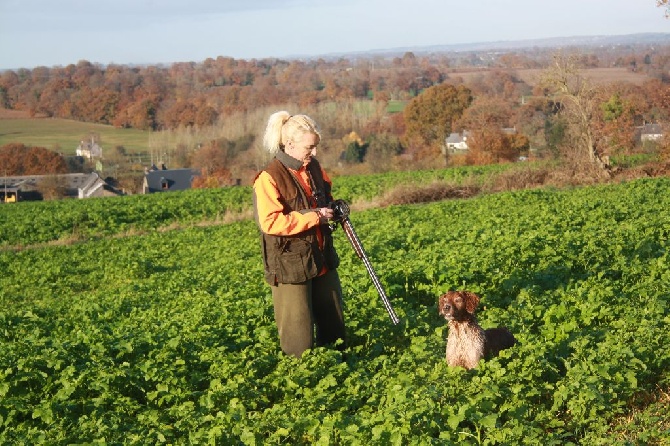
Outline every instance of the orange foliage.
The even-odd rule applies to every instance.
[[[494,127],[488,128],[485,127],[471,132],[468,142],[469,149],[466,158],[469,164],[487,164],[514,161],[518,158],[524,149],[528,150],[528,140],[525,136],[513,134],[509,135],[503,132],[502,129]]]
[[[202,169],[202,172],[200,176],[195,177],[192,183],[192,188],[215,188],[228,186],[232,186],[232,179],[231,172],[226,169],[218,169],[208,173],[207,169]]]
[[[197,188],[208,188],[226,186],[232,184],[232,175],[229,168],[230,160],[228,145],[227,141],[224,140],[220,141],[211,141],[205,145],[193,154],[192,166],[201,170],[201,176],[194,180],[192,187]]]
[[[0,166],[3,166],[0,174],[8,176],[33,175],[41,175],[67,173],[67,166],[65,160],[60,154],[42,147],[28,147],[20,143],[11,143],[4,146],[0,147]]]
[[[541,147],[545,143],[544,126],[547,117],[556,112],[548,98],[548,90],[539,83],[539,76],[554,49],[493,55],[437,53],[419,57],[409,51],[400,57],[341,58],[293,60],[269,59],[241,60],[222,56],[200,62],[175,63],[169,66],[146,66],[102,65],[83,61],[63,67],[7,70],[0,73],[0,107],[33,115],[48,116],[148,130],[173,129],[186,126],[207,127],[239,113],[253,121],[255,112],[286,106],[317,112],[317,117],[333,112],[337,119],[319,119],[326,130],[324,138],[340,143],[343,135],[354,129],[364,140],[383,133],[402,137],[406,153],[416,159],[433,156],[450,132],[491,127],[515,127],[532,139],[533,145]],[[670,49],[660,47],[631,53],[630,48],[611,48],[581,57],[579,63],[601,84],[612,84],[636,110],[635,121],[620,119],[601,126],[599,149],[608,141],[618,147],[633,147],[631,133],[623,127],[639,125],[640,121],[663,122],[670,116],[670,90],[669,86]],[[479,139],[493,144],[488,151],[470,155],[479,162],[509,158],[511,153],[523,152],[523,141],[483,132]],[[348,109],[345,104],[368,102],[377,110],[384,110],[377,104],[391,101],[409,101],[402,113],[372,113]],[[220,167],[203,164],[209,179]],[[225,170],[235,157],[231,154],[225,154]],[[337,108],[325,103],[338,102]],[[619,70],[614,78],[611,70]]]
[[[403,112],[406,128],[406,136],[409,143],[421,143],[425,145],[435,145],[443,144],[446,138],[452,132],[452,123],[459,118],[472,101],[471,91],[463,86],[455,87],[449,84],[442,84],[427,89],[408,103]]]

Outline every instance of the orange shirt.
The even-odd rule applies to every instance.
[[[297,235],[313,227],[317,227],[317,237],[320,248],[323,248],[323,236],[320,226],[320,219],[316,209],[316,202],[312,199],[313,195],[306,168],[303,166],[297,170],[289,169],[299,181],[301,186],[310,200],[310,206],[316,211],[303,213],[296,211],[284,213],[276,183],[272,177],[265,171],[261,172],[256,179],[253,186],[256,202],[258,221],[261,231],[267,234],[279,236]],[[330,184],[331,180],[322,169],[323,179]]]

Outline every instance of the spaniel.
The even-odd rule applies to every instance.
[[[459,366],[469,369],[475,368],[480,359],[496,356],[502,350],[511,347],[517,342],[511,332],[505,328],[494,328],[485,330],[480,327],[474,315],[480,299],[476,294],[468,291],[450,291],[440,296],[438,307],[439,314],[448,321],[448,333],[446,351],[446,358],[448,365],[454,367]]]

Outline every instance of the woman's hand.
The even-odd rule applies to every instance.
[[[329,220],[333,218],[334,214],[333,210],[327,207],[322,207],[324,208],[319,208],[316,210],[320,218],[320,222],[323,224],[327,224]]]

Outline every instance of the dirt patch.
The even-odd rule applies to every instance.
[[[477,195],[481,190],[475,186],[458,186],[452,185],[442,182],[435,182],[425,186],[400,186],[389,191],[379,200],[382,206],[423,203],[439,201],[448,199],[467,198]]]
[[[490,187],[490,192],[498,192],[503,191],[524,189],[537,187],[545,184],[550,175],[550,171],[547,169],[529,169],[516,169],[502,173],[493,177]]]

